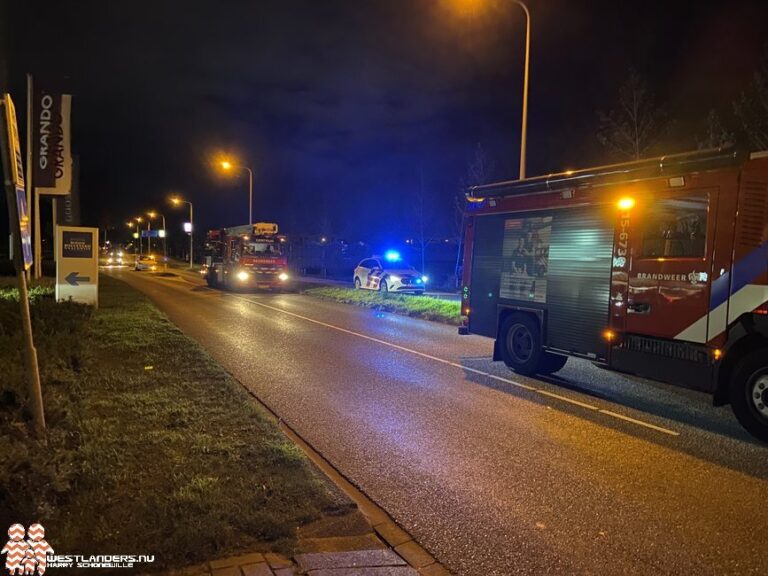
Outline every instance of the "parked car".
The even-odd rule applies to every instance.
[[[155,271],[157,268],[157,264],[154,256],[150,255],[141,255],[136,258],[134,270],[139,271],[147,271],[145,270]]]
[[[396,252],[387,252],[384,257],[376,256],[362,260],[354,270],[353,281],[355,288],[379,291],[384,293],[389,292],[423,294],[428,278],[419,272],[412,266],[404,262]]]

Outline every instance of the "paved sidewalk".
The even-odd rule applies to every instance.
[[[168,572],[167,576],[446,576],[451,574],[404,531],[382,510],[356,489],[338,478],[337,473],[326,469],[322,471],[357,503],[354,510],[342,516],[326,518],[298,529],[297,548],[302,551],[292,557],[271,553],[256,553],[242,554]]]
[[[280,555],[253,553],[215,561],[170,573],[174,575],[193,576],[292,576],[296,575],[319,576],[419,576],[419,572],[410,566],[398,555],[390,549],[373,549],[371,550],[298,554],[293,560]]]

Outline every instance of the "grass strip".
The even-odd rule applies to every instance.
[[[407,316],[456,325],[460,324],[460,302],[452,300],[441,299],[423,295],[417,296],[401,294],[384,294],[373,291],[339,287],[317,287],[304,290],[303,293],[311,296],[343,303],[366,307]]]
[[[141,294],[120,281],[101,276],[99,311],[72,303],[55,303],[50,296],[37,298],[32,307],[36,341],[41,366],[48,430],[46,437],[38,441],[29,436],[17,302],[0,297],[0,363],[5,369],[0,385],[0,432],[5,440],[0,456],[0,525],[43,523],[48,539],[58,554],[155,554],[155,568],[181,566],[244,550],[292,552],[296,543],[296,527],[347,508],[296,446],[286,439],[262,408],[195,343],[184,335]]]

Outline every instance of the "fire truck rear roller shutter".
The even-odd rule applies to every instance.
[[[613,223],[609,214],[594,208],[556,212],[553,220],[547,279],[547,319],[546,344],[551,347],[583,354],[595,354],[599,357],[605,357],[606,347],[602,334],[608,322],[612,249],[613,245]]]

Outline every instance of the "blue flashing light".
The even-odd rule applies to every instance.
[[[401,260],[401,256],[399,252],[395,250],[390,250],[386,251],[384,256],[387,261],[392,262],[397,262]]]

